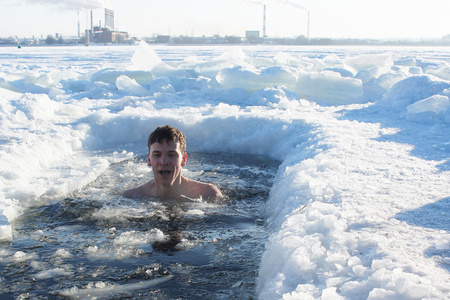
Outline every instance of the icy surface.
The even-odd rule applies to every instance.
[[[187,133],[189,151],[262,154],[281,161],[266,207],[266,225],[270,234],[260,266],[257,294],[260,299],[443,299],[450,297],[449,270],[449,226],[450,80],[448,48],[292,47],[262,46],[236,47],[154,47],[142,44],[135,47],[78,47],[0,48],[0,160],[0,240],[10,241],[14,238],[12,225],[26,207],[46,204],[80,190],[115,163],[144,152],[143,146],[151,129],[162,124],[172,124]],[[31,251],[13,255],[1,254],[11,260],[26,261],[34,259]],[[65,274],[63,268],[47,268],[39,275],[43,278]],[[95,248],[86,254],[96,255]]]

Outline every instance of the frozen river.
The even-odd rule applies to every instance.
[[[8,298],[47,296],[97,297],[153,295],[157,298],[192,298],[199,293],[217,299],[240,296],[263,299],[448,299],[449,283],[450,81],[450,48],[226,46],[152,46],[143,44],[134,46],[48,47],[0,48],[0,240],[0,292]],[[147,136],[157,125],[171,124],[186,133],[191,160],[185,175],[218,184],[229,198],[227,203],[214,204],[197,201],[171,206],[150,200],[144,203],[120,198],[120,192],[153,176],[144,161]]]

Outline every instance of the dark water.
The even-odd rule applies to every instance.
[[[157,201],[125,199],[117,195],[121,190],[145,182],[150,178],[144,159],[139,157],[112,166],[93,183],[77,194],[52,204],[30,209],[14,223],[14,239],[12,243],[0,245],[0,299],[7,299],[203,299],[253,299],[259,263],[268,234],[265,230],[262,212],[279,163],[264,157],[239,155],[190,153],[187,168],[187,176],[216,184],[229,199],[222,203],[207,203],[195,201],[187,201],[183,203],[161,203]]]

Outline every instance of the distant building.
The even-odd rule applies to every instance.
[[[113,43],[115,44],[120,43],[124,43],[129,37],[128,33],[127,32],[111,30],[110,28],[109,28],[98,26],[94,27],[94,41],[97,43]]]
[[[256,43],[260,42],[260,32],[258,31],[246,31],[246,38],[248,42],[252,43]]]
[[[170,43],[171,39],[170,35],[157,35],[155,42],[156,43]]]
[[[105,8],[105,27],[110,29],[114,29],[114,11],[109,9]]]
[[[90,42],[107,44],[111,43],[116,44],[124,43],[129,40],[128,32],[114,30],[114,11],[105,8],[105,27],[102,27],[101,24],[99,26],[95,26],[91,25],[93,30],[86,30],[85,43],[89,44]],[[93,23],[92,16],[92,11],[91,14],[91,24]]]
[[[247,39],[251,38],[258,39],[260,36],[260,32],[258,31],[246,31],[246,37]]]

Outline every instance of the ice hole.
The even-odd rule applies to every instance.
[[[139,156],[113,165],[97,179],[76,194],[51,204],[29,209],[15,221],[13,242],[5,249],[0,261],[0,278],[8,279],[0,282],[0,294],[14,299],[26,293],[33,297],[87,297],[94,296],[99,299],[119,297],[163,299],[226,298],[244,299],[254,297],[259,265],[268,234],[264,225],[264,208],[279,162],[263,156],[217,153],[189,153],[189,159],[185,171],[188,177],[216,184],[228,198],[222,203],[211,203],[196,201],[174,204],[148,200],[125,199],[118,195],[122,189],[143,183],[151,178],[151,170],[146,165],[145,156]],[[13,259],[15,253],[24,253],[29,259],[18,261]]]

